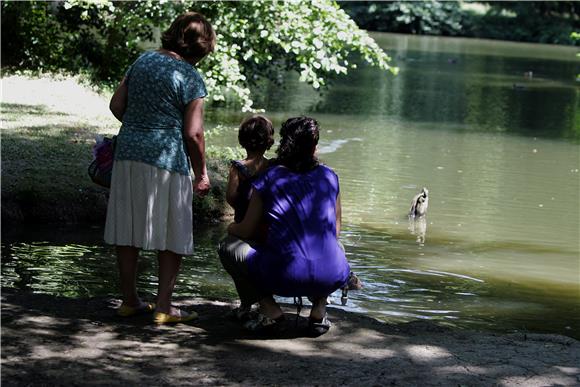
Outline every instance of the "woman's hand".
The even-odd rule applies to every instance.
[[[204,197],[209,191],[211,186],[209,178],[206,173],[197,177],[197,175],[193,181],[193,189],[194,193],[201,197]]]

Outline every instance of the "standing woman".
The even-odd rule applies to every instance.
[[[110,110],[122,124],[117,141],[105,230],[105,242],[116,246],[123,302],[117,313],[122,317],[155,310],[154,320],[158,324],[187,321],[197,317],[195,312],[187,313],[171,306],[171,297],[183,255],[189,255],[193,253],[192,206],[193,193],[203,196],[209,191],[210,185],[206,170],[203,119],[203,99],[207,94],[204,82],[194,66],[214,49],[216,38],[212,26],[200,13],[188,12],[176,18],[162,37],[162,48],[144,53],[131,65],[110,101]],[[158,250],[158,284],[157,305],[144,302],[138,296],[136,286],[137,261],[140,249]],[[190,166],[196,176],[192,183]]]

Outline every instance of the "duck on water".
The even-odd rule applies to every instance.
[[[423,187],[420,193],[414,196],[411,203],[411,207],[408,215],[412,218],[417,218],[425,216],[428,208],[428,189],[425,187]]]

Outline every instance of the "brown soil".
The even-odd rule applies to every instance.
[[[365,316],[334,309],[328,309],[333,326],[329,333],[317,338],[307,337],[305,330],[306,318],[301,316],[298,326],[294,325],[295,310],[286,308],[288,323],[286,332],[273,335],[258,335],[245,332],[238,324],[223,317],[232,306],[227,303],[199,299],[178,301],[177,305],[199,312],[200,318],[192,323],[158,327],[150,324],[150,316],[122,319],[113,315],[118,300],[104,298],[72,299],[7,290],[2,293],[2,384],[6,386],[21,385],[341,385],[493,386],[525,386],[580,385],[580,341],[563,336],[530,334],[497,334],[446,329],[424,322],[395,325],[385,324]]]

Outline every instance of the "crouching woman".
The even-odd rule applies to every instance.
[[[331,327],[326,315],[326,297],[347,283],[350,270],[344,251],[338,241],[341,212],[338,177],[330,168],[319,163],[315,155],[319,134],[318,122],[310,117],[289,118],[283,125],[280,132],[281,138],[274,165],[252,183],[253,189],[247,213],[241,223],[233,223],[228,226],[229,237],[220,244],[219,253],[223,265],[234,280],[242,305],[250,305],[259,301],[261,316],[247,322],[245,326],[253,331],[278,324],[283,318],[283,312],[272,295],[288,297],[307,296],[313,303],[309,319],[309,328],[312,334],[323,334]],[[259,240],[263,242],[251,246],[243,240]],[[264,233],[264,224],[268,225],[266,235],[259,235]]]

